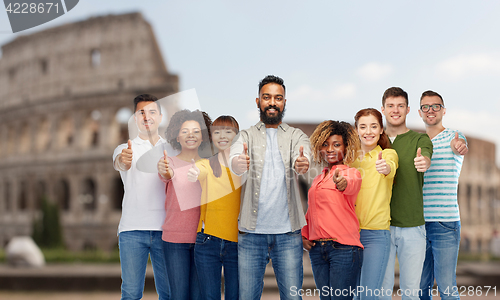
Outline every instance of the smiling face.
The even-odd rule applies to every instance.
[[[357,130],[359,138],[361,143],[362,149],[366,152],[370,151],[376,147],[383,131],[383,127],[379,123],[376,117],[372,115],[364,116],[359,118],[358,123]]]
[[[382,112],[385,116],[387,123],[395,127],[405,125],[406,117],[410,110],[410,109],[406,103],[406,99],[401,96],[397,97],[390,97],[385,100],[385,104],[382,108]]]
[[[147,138],[149,134],[156,134],[162,119],[162,115],[160,113],[156,102],[148,101],[143,101],[138,103],[134,117],[135,121],[141,136]]]
[[[275,83],[268,83],[261,88],[259,98],[256,98],[256,103],[260,111],[260,117],[262,122],[267,125],[279,125],[282,121],[283,116],[286,102],[285,95],[285,91],[283,87],[279,84]]]
[[[220,150],[220,151],[224,151],[225,150],[231,146],[232,141],[236,135],[236,132],[230,127],[218,127],[214,129],[213,128],[212,137],[212,141],[216,148]]]
[[[200,145],[202,141],[202,133],[200,124],[196,121],[192,120],[188,120],[183,123],[181,127],[178,135],[177,140],[181,145],[182,151],[187,150],[193,150],[197,149]]]
[[[445,108],[441,107],[442,108],[438,111],[434,111],[431,107],[428,112],[423,112],[419,109],[419,114],[426,125],[429,126],[441,125],[442,123],[442,119],[446,112]],[[420,105],[430,105],[438,104],[442,105],[442,102],[440,97],[436,96],[424,96],[420,102]]]
[[[345,155],[345,145],[343,139],[341,135],[331,135],[322,145],[320,148],[320,154],[323,159],[328,163],[329,167],[336,165],[343,164],[343,160]]]

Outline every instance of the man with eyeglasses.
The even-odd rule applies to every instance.
[[[425,227],[423,208],[423,197],[422,192],[424,172],[430,167],[433,150],[432,143],[427,134],[418,133],[407,128],[406,123],[406,116],[410,111],[407,92],[398,87],[391,87],[385,91],[382,100],[382,111],[386,119],[386,132],[390,139],[392,148],[397,152],[399,159],[399,164],[394,181],[390,206],[391,212],[391,222],[390,226],[391,242],[389,249],[389,258],[382,286],[383,289],[379,300],[391,300],[394,283],[395,264],[396,254],[398,258],[400,274],[399,278],[402,300],[418,300],[420,295],[420,282],[426,248]]]
[[[432,289],[435,277],[442,300],[443,299],[460,299],[456,284],[456,269],[460,239],[460,219],[457,195],[458,181],[463,161],[463,157],[468,151],[467,145],[464,135],[458,131],[445,128],[442,124],[442,119],[446,112],[443,99],[438,93],[429,90],[424,92],[421,97],[419,114],[426,126],[426,132],[431,139],[434,149],[430,168],[425,172],[423,192],[425,225],[427,242],[425,259],[421,279],[422,300],[432,299]]]

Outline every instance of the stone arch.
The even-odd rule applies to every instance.
[[[47,189],[46,184],[43,180],[39,180],[36,184],[35,193],[35,197],[34,210],[41,210],[42,206],[42,202],[45,196],[46,198],[47,196]]]
[[[99,146],[100,124],[99,120],[100,118],[100,113],[97,109],[93,111],[88,113],[85,118],[84,126],[82,130],[82,140],[83,138],[82,145],[86,148],[95,148]]]
[[[124,193],[123,183],[120,177],[119,176],[115,176],[112,180],[112,209],[115,210],[121,210],[122,208],[122,204]]]
[[[42,152],[48,149],[49,148],[50,136],[49,128],[50,124],[48,119],[46,118],[48,117],[43,117],[39,120],[37,128],[38,126],[36,137],[36,143],[35,148],[37,152]]]
[[[69,211],[70,209],[70,187],[68,181],[65,179],[60,179],[56,184],[55,192],[56,198],[56,200],[60,208],[64,211]]]
[[[30,128],[28,123],[22,123],[21,127],[18,150],[17,153],[23,154],[28,153],[31,149],[31,141]]]
[[[72,145],[74,140],[74,124],[73,119],[69,117],[71,116],[66,115],[58,121],[57,131],[57,148],[62,149],[66,148]]]
[[[130,118],[133,114],[131,109],[128,107],[122,107],[117,109],[114,115],[113,121],[111,123],[111,131],[116,138],[113,144],[117,145],[119,144],[126,143],[129,138],[129,134],[128,123]]]
[[[4,208],[7,213],[8,212],[12,210],[11,199],[11,186],[10,182],[6,180],[4,183],[4,201],[5,199]]]
[[[18,209],[21,211],[26,211],[28,208],[28,198],[27,194],[28,188],[26,180],[22,180],[20,183],[20,187],[18,197],[18,202],[17,200],[18,205]]]
[[[97,207],[96,190],[96,185],[94,180],[90,178],[85,178],[82,183],[82,187],[80,196],[80,200],[83,206],[84,210],[91,211],[95,211]]]

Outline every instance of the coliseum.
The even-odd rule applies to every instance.
[[[40,205],[43,195],[59,204],[64,238],[67,248],[74,250],[92,248],[111,249],[116,246],[117,225],[121,214],[121,204],[123,189],[119,174],[112,167],[112,154],[115,147],[128,139],[127,116],[124,121],[123,114],[130,116],[134,96],[143,93],[151,93],[160,98],[178,92],[178,77],[169,73],[160,52],[151,25],[138,13],[90,18],[84,21],[65,25],[26,36],[21,36],[2,46],[0,65],[0,163],[0,245],[4,246],[14,235],[31,235],[33,218],[40,213]],[[177,103],[169,103],[167,109],[173,111]]]
[[[169,72],[159,49],[151,25],[138,13],[96,17],[17,38],[3,46],[0,62],[0,195],[0,246],[4,246],[15,235],[32,235],[34,217],[40,215],[41,198],[45,196],[59,205],[65,243],[70,250],[95,249],[110,250],[117,246],[116,233],[121,211],[123,188],[119,174],[113,169],[111,158],[114,148],[129,138],[127,119],[131,114],[132,100],[137,94],[150,93],[160,98],[178,92],[178,77]],[[459,188],[459,200],[462,222],[461,252],[488,253],[492,241],[500,230],[500,174],[495,157],[495,144],[468,136],[469,150],[463,166]],[[317,124],[292,124],[310,135]],[[178,110],[178,103],[173,100],[165,104],[169,113]],[[302,182],[302,190],[307,189],[307,184]]]

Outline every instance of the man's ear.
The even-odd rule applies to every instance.
[[[260,109],[260,99],[258,98],[256,98],[256,104],[259,109]]]

